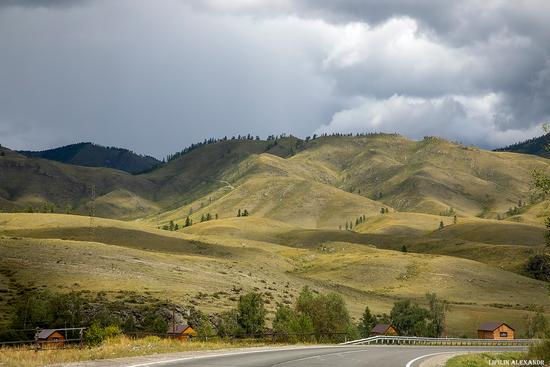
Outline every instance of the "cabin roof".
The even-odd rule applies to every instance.
[[[46,339],[56,332],[58,332],[58,330],[56,329],[43,329],[38,332],[37,337],[39,339]]]
[[[506,325],[509,329],[514,330],[514,329],[505,323],[499,322],[486,322],[488,323],[484,323],[479,326],[478,330],[483,331],[493,331],[503,325]]]
[[[169,334],[179,334],[183,333],[186,329],[190,327],[190,325],[184,324],[178,324],[174,325],[169,325],[167,332]]]
[[[383,333],[387,331],[390,327],[394,327],[390,324],[377,324],[377,325],[373,327],[372,332],[377,333]]]

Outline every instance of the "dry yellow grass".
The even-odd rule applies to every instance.
[[[262,342],[246,341],[227,341],[223,340],[207,341],[197,341],[183,342],[171,339],[163,339],[153,336],[136,339],[120,336],[108,340],[98,347],[84,348],[70,347],[65,349],[34,351],[24,347],[0,347],[0,366],[11,367],[30,367],[62,364],[72,362],[141,356],[165,353],[199,351],[206,351],[232,348],[262,346]]]
[[[239,294],[253,290],[262,293],[268,302],[268,308],[272,313],[277,303],[293,304],[300,289],[306,284],[322,292],[335,291],[343,295],[354,317],[358,319],[367,304],[377,313],[388,312],[396,299],[411,298],[422,303],[425,292],[434,292],[454,303],[449,319],[450,335],[473,334],[476,323],[495,317],[508,320],[521,332],[524,327],[525,307],[534,303],[550,307],[544,283],[474,261],[447,256],[408,253],[379,249],[363,244],[355,244],[344,241],[326,241],[322,244],[305,246],[298,242],[290,246],[278,244],[282,237],[305,231],[325,238],[326,233],[301,229],[284,223],[258,218],[234,218],[208,222],[193,226],[184,233],[161,231],[137,223],[97,220],[98,227],[94,229],[95,241],[90,241],[90,228],[80,226],[86,218],[57,215],[30,215],[0,214],[0,220],[8,229],[0,240],[0,268],[16,270],[10,278],[21,284],[63,292],[73,290],[106,291],[111,298],[128,291],[144,292],[154,297],[184,304],[192,302],[205,312],[219,312],[235,305]],[[9,287],[8,279],[0,278],[0,287]],[[333,231],[339,235],[361,235],[345,231]],[[28,228],[14,230],[20,225]]]

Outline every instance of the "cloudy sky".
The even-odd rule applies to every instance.
[[[413,138],[435,135],[488,148],[496,147],[541,134],[540,124],[550,120],[550,3],[546,0],[519,1],[361,0],[4,0],[0,1],[0,144],[16,149],[42,149],[80,141],[120,146],[160,157],[201,139],[251,133],[262,136],[284,132],[303,137],[314,133],[383,131],[398,132]]]

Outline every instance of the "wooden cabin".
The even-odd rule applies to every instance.
[[[389,324],[378,324],[371,329],[371,334],[372,336],[381,335],[398,335],[398,331],[397,330],[393,325]]]
[[[35,340],[36,340],[40,347],[53,348],[60,348],[64,347],[65,343],[65,336],[55,329],[43,329],[39,330],[35,336]]]
[[[495,322],[489,322],[481,325],[478,329],[478,339],[488,339],[507,340],[514,339],[514,329],[505,323]]]
[[[167,333],[169,337],[181,340],[187,340],[197,335],[197,334],[194,329],[190,326],[185,324],[177,324],[173,325],[170,325],[168,328]]]

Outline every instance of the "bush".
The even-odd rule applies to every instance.
[[[430,323],[430,315],[429,311],[424,309],[417,305],[410,302],[410,300],[403,300],[395,303],[391,311],[390,316],[393,323],[401,335],[408,336],[433,336]]]
[[[87,329],[84,335],[84,341],[87,345],[94,346],[100,345],[102,343],[107,339],[123,334],[121,330],[118,326],[114,325],[103,327],[98,323],[94,323]]]
[[[219,318],[216,323],[217,332],[219,336],[225,337],[230,336],[237,334],[239,329],[238,320],[238,314],[236,310],[229,310],[221,313]]]
[[[161,316],[151,312],[147,314],[143,321],[143,326],[146,331],[153,333],[162,334],[166,333],[168,328],[168,324],[166,320]]]
[[[262,333],[264,328],[266,311],[263,302],[261,295],[257,293],[249,293],[239,298],[238,309],[238,315],[237,320],[241,331],[245,334],[257,334]]]
[[[273,322],[273,329],[275,333],[287,335],[288,341],[296,342],[297,341],[304,341],[309,339],[309,335],[313,333],[314,329],[311,319],[306,315],[300,314],[286,305],[280,305],[277,309],[274,321]]]
[[[530,276],[536,279],[546,281],[550,281],[550,255],[544,254],[538,254],[540,255],[535,255],[529,258],[526,264],[526,270]]]
[[[540,343],[534,344],[530,346],[528,354],[528,358],[541,360],[550,361],[550,339],[545,339]]]
[[[296,311],[308,317],[312,322],[315,334],[319,338],[322,334],[346,333],[350,330],[351,320],[350,316],[344,301],[340,295],[335,293],[321,294],[316,295],[312,293],[308,287],[304,287],[298,298],[296,306]],[[333,335],[331,339],[337,340]]]

